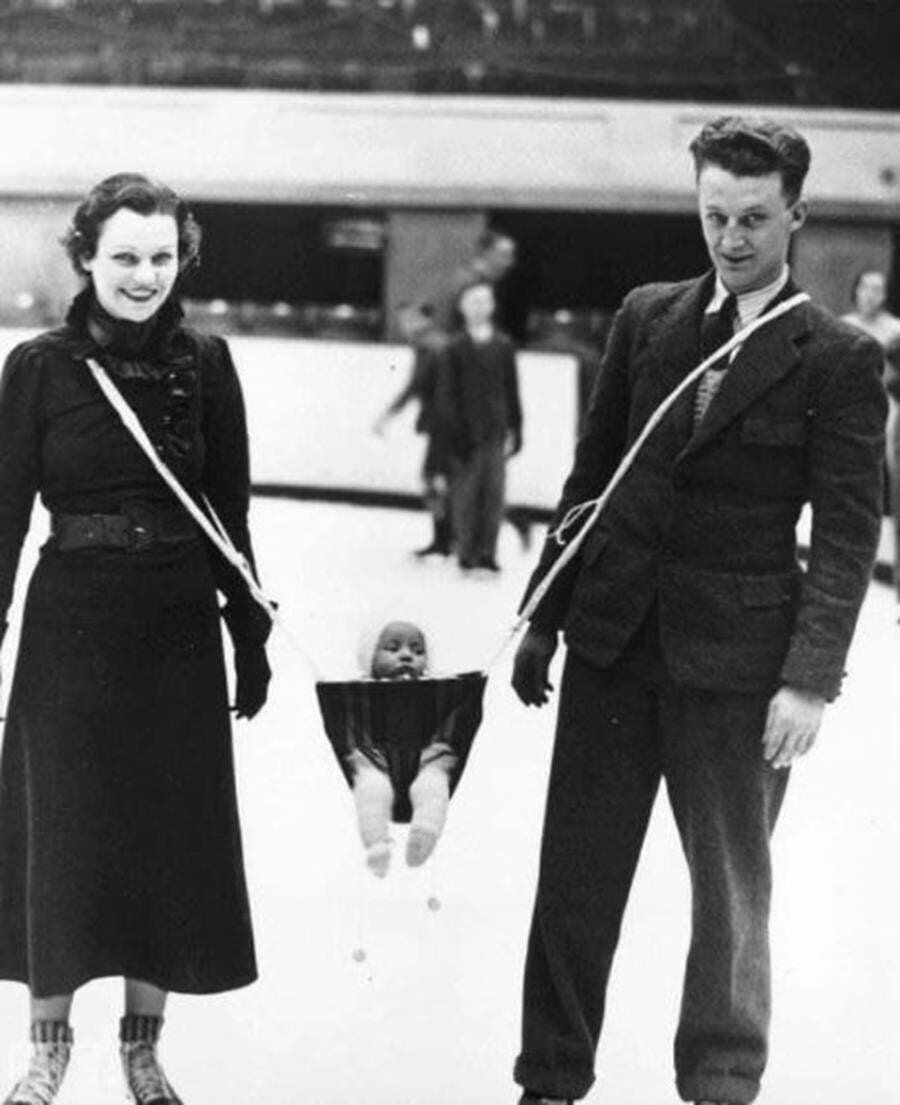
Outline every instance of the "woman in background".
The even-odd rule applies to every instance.
[[[176,291],[199,257],[199,230],[184,202],[168,188],[130,172],[102,180],[78,207],[64,243],[83,284],[62,327],[20,344],[8,357],[0,383],[0,621],[7,616],[20,554],[36,494],[51,514],[51,531],[28,587],[0,764],[0,977],[28,984],[33,1048],[30,1066],[6,1099],[7,1105],[50,1105],[62,1082],[74,1037],[68,1020],[75,989],[93,978],[124,977],[120,1051],[128,1093],[138,1105],[180,1105],[155,1051],[168,992],[209,993],[245,986],[257,976],[242,858],[217,590],[227,597],[223,615],[235,648],[237,717],[252,717],[265,702],[270,674],[264,649],[270,623],[234,570],[209,545],[122,424],[90,373],[86,359],[98,361],[137,414],[160,456],[193,495],[206,494],[238,547],[253,562],[248,528],[249,472],[245,415],[238,378],[224,340],[200,336],[184,326]]]
[[[898,601],[900,601],[900,319],[886,308],[887,282],[884,272],[873,268],[860,272],[852,288],[853,310],[842,317],[872,336],[880,343],[885,352],[885,367],[884,380],[889,396],[889,410],[886,438],[886,458],[890,482],[890,502],[895,534],[895,557],[894,578]]]

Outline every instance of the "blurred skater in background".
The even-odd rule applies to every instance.
[[[155,1053],[168,992],[210,993],[243,987],[257,976],[243,863],[217,590],[228,599],[223,615],[234,645],[237,717],[253,717],[266,701],[269,672],[265,649],[270,619],[252,600],[242,579],[206,541],[121,422],[85,362],[97,361],[137,414],[159,454],[193,495],[207,495],[237,547],[254,562],[247,522],[249,499],[248,442],[240,384],[225,341],[187,330],[177,296],[181,279],[199,259],[199,230],[184,202],[168,188],[130,172],[102,180],[76,210],[65,244],[83,284],[62,327],[21,344],[8,356],[0,386],[0,619],[9,609],[17,566],[36,494],[51,514],[51,530],[28,588],[0,763],[0,977],[28,984],[33,1048],[29,1069],[7,1097],[6,1105],[50,1105],[63,1081],[73,1041],[69,1018],[75,989],[104,975],[124,977],[124,1013],[120,1022],[120,1054],[128,1092],[137,1105],[180,1105]]]
[[[435,323],[448,334],[462,330],[465,324],[459,309],[460,294],[469,285],[476,282],[487,282],[494,290],[496,323],[507,332],[510,325],[506,315],[525,315],[524,309],[513,309],[513,305],[506,302],[506,290],[509,285],[509,277],[516,264],[517,256],[517,244],[510,236],[489,228],[478,237],[472,258],[454,271],[446,287],[435,295]],[[524,333],[516,337],[524,340]]]
[[[886,456],[890,485],[890,507],[894,525],[895,543],[894,583],[900,603],[900,319],[886,308],[887,282],[885,274],[876,268],[860,271],[852,289],[853,310],[843,316],[845,320],[865,331],[878,341],[885,353],[884,382],[890,399],[886,439]]]
[[[435,409],[437,378],[441,356],[447,344],[446,335],[435,325],[432,305],[428,303],[408,303],[398,306],[397,319],[400,332],[413,349],[414,361],[408,382],[375,422],[372,430],[380,437],[384,434],[389,421],[414,400],[420,404],[415,426],[416,432],[426,436],[427,442],[422,468],[425,506],[431,516],[433,529],[430,543],[413,554],[421,559],[432,555],[449,556],[453,545],[452,517],[449,490],[449,455],[436,423]]]
[[[465,329],[451,338],[445,351],[439,382],[439,421],[451,456],[451,497],[459,565],[463,570],[480,569],[497,572],[496,548],[504,509],[506,460],[522,450],[522,418],[515,350],[512,341],[494,326],[495,299],[491,282],[480,279],[461,289],[458,305]]]

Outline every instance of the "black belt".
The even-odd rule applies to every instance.
[[[185,510],[168,508],[149,502],[135,502],[125,503],[118,514],[74,514],[60,513],[51,515],[51,535],[55,547],[62,552],[93,547],[119,548],[138,553],[159,544],[179,543],[197,539],[200,531]]]

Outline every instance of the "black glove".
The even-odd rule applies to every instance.
[[[549,667],[557,646],[557,633],[547,632],[530,627],[515,654],[512,679],[512,686],[521,701],[526,705],[542,706],[547,702],[553,687],[548,678]]]
[[[263,645],[269,637],[272,627],[272,620],[263,608],[247,593],[240,593],[238,598],[229,600],[221,611],[221,614],[235,648],[253,645]]]
[[[260,644],[241,643],[235,647],[234,657],[236,680],[236,689],[234,711],[237,718],[253,718],[266,702],[271,672],[264,645]]]

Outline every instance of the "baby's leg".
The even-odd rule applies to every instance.
[[[394,796],[392,785],[386,773],[380,770],[360,754],[354,758],[354,772],[353,795],[356,808],[358,827],[361,839],[366,851],[366,863],[377,877],[386,876],[391,854],[390,822]]]
[[[429,760],[423,764],[410,787],[410,796],[413,812],[407,844],[406,859],[409,866],[419,866],[429,858],[444,827],[449,801],[449,778],[454,759],[449,753]]]

